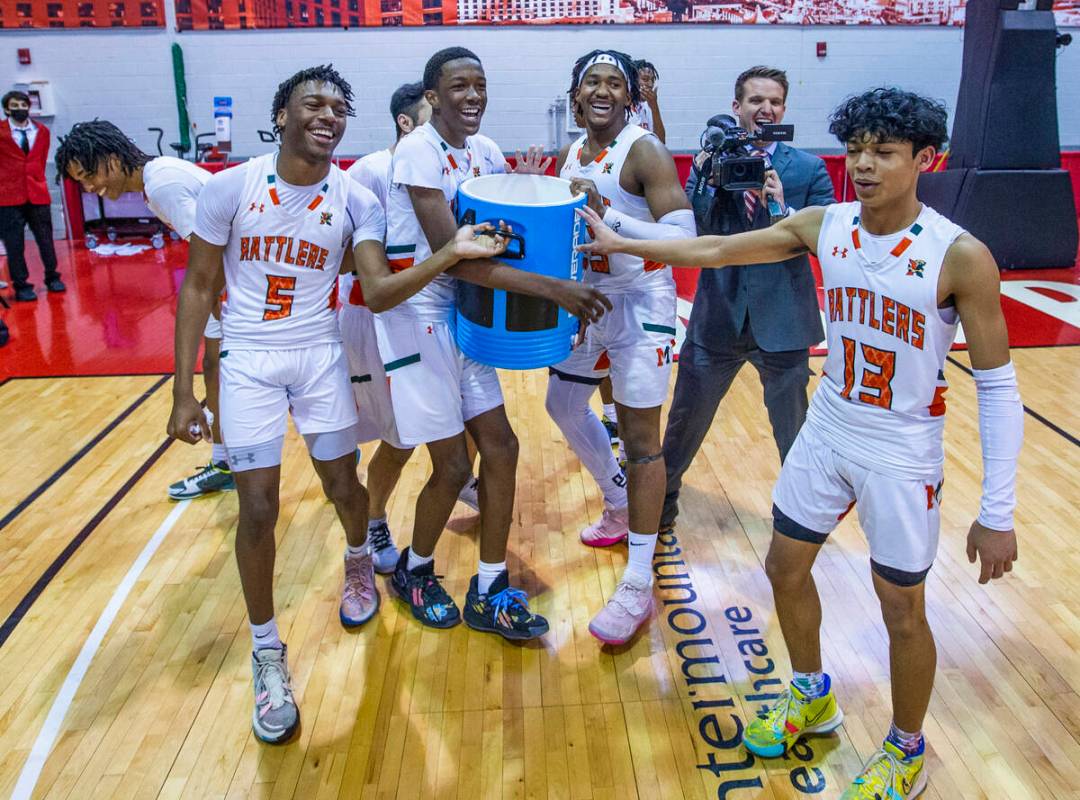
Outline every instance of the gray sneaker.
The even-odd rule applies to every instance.
[[[255,701],[252,722],[255,735],[261,741],[272,744],[283,743],[292,737],[300,723],[299,712],[292,693],[287,662],[287,649],[283,644],[282,649],[268,648],[253,651],[252,659]]]
[[[375,572],[382,574],[390,574],[394,572],[400,554],[393,540],[388,524],[384,521],[371,526],[368,530],[368,536],[372,545],[372,555]]]

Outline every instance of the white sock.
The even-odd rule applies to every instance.
[[[385,516],[378,518],[373,518],[369,519],[368,526],[368,532],[382,525],[386,524],[387,519]]]
[[[657,540],[657,533],[643,534],[630,531],[628,538],[629,559],[624,574],[624,579],[630,577],[633,583],[640,585],[651,584],[653,575],[652,568],[652,562]]]
[[[415,551],[410,547],[408,551],[407,565],[407,569],[411,571],[419,567],[424,566],[433,562],[433,555],[425,557],[417,555]]]
[[[347,557],[355,557],[371,554],[371,544],[369,539],[366,539],[362,545],[354,547],[346,542],[345,552]]]
[[[617,417],[616,406],[614,403],[608,404],[604,403],[602,406],[604,415],[613,423],[617,423]]]
[[[268,622],[260,624],[253,624],[249,623],[251,629],[253,641],[253,650],[267,649],[269,648],[282,649],[282,644],[279,634],[276,619],[272,617]]]
[[[480,559],[478,569],[478,593],[485,596],[493,583],[506,568],[506,561],[495,563],[489,563]]]
[[[227,450],[224,444],[216,442],[212,444],[212,452],[211,461],[215,464],[227,463]]]

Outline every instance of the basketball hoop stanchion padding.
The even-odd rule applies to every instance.
[[[586,203],[585,195],[572,196],[569,181],[548,176],[505,174],[473,178],[460,185],[456,200],[459,225],[505,221],[514,230],[507,250],[500,260],[516,268],[555,278],[580,280],[582,276],[582,255],[574,250],[582,235],[584,225],[574,212]],[[532,369],[554,365],[567,357],[578,330],[578,320],[551,301],[458,281],[455,336],[462,353],[481,363],[505,369]]]

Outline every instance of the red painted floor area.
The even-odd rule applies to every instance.
[[[42,269],[35,246],[29,241],[26,249],[32,278],[40,299],[31,303],[15,303],[11,288],[2,291],[12,308],[0,310],[12,336],[8,345],[0,349],[0,380],[20,376],[162,373],[173,370],[172,344],[175,310],[187,256],[187,243],[171,242],[162,250],[148,250],[133,256],[99,256],[87,250],[81,242],[57,241],[61,275],[68,288],[64,294],[48,294],[41,285]],[[7,278],[6,260],[2,274]]]
[[[82,243],[56,242],[67,292],[56,296],[41,291],[37,303],[14,303],[11,288],[2,292],[12,307],[0,311],[11,332],[11,342],[0,350],[0,379],[60,375],[163,373],[173,371],[172,345],[174,316],[188,248],[184,242],[169,242],[163,250],[148,250],[133,256],[99,256],[87,250]],[[1002,272],[1003,281],[1014,284],[1003,288],[1003,304],[1009,326],[1011,344],[1018,347],[1080,344],[1080,265],[1068,269]],[[677,276],[681,297],[690,296],[697,281],[691,270]],[[27,244],[32,279],[40,285],[42,269],[34,244]]]

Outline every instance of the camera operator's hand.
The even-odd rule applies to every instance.
[[[587,205],[591,209],[602,219],[606,210],[601,196],[594,182],[589,180],[576,177],[571,179],[571,190],[572,194],[586,194],[588,198]]]
[[[761,193],[761,198],[763,203],[767,203],[770,196],[779,204],[782,210],[786,211],[786,205],[784,199],[783,187],[778,174],[775,169],[770,169],[766,172],[765,181]]]

